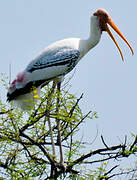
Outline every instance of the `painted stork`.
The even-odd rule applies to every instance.
[[[35,86],[39,90],[46,84],[51,81],[57,82],[58,88],[60,90],[60,85],[65,75],[71,71],[77,64],[84,55],[91,49],[98,44],[100,40],[102,32],[105,31],[107,32],[116,45],[120,53],[122,60],[124,59],[122,52],[118,44],[112,34],[108,26],[109,24],[113,28],[116,33],[124,40],[129,47],[133,55],[134,53],[132,48],[113,21],[111,17],[107,11],[103,9],[99,9],[91,16],[90,21],[90,31],[89,38],[87,39],[74,38],[70,38],[58,41],[52,44],[46,48],[35,58],[29,63],[25,70],[19,73],[14,81],[10,85],[7,95],[7,101],[15,101],[19,103],[21,108],[25,109],[28,108],[27,102],[25,100],[31,99],[35,99],[35,95],[32,95],[32,87]]]

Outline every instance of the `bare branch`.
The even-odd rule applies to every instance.
[[[74,131],[86,118],[92,111],[90,111],[78,122],[80,123],[77,123],[75,127],[62,139],[62,141],[66,140]]]
[[[69,117],[72,117],[74,111],[79,102],[83,97],[83,92],[81,95],[77,100],[75,104],[72,108],[69,113]]]
[[[114,169],[115,169],[120,165],[115,165],[117,166],[112,167],[109,171],[104,174],[104,176],[106,176],[111,173]]]
[[[79,163],[84,162],[82,161],[94,155],[99,154],[102,152],[106,152],[112,150],[113,151],[119,149],[120,149],[124,146],[122,145],[118,145],[116,146],[112,146],[108,148],[104,148],[95,150],[96,151],[91,151],[91,152],[81,156],[81,157],[73,161],[70,166],[73,166]]]
[[[136,136],[134,141],[130,148],[130,150],[131,152],[133,148],[137,143],[137,136]]]
[[[105,142],[103,136],[101,134],[101,139],[104,145],[108,150],[109,148]]]
[[[111,179],[112,177],[124,175],[135,172],[137,172],[137,168],[135,169],[133,169],[131,170],[118,173],[116,173],[108,177],[107,178],[107,179]],[[133,179],[132,178],[132,180],[133,180]],[[135,178],[135,180],[136,180],[136,179]]]

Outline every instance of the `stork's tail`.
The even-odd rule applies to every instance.
[[[24,94],[20,95],[15,98],[11,100],[10,100],[13,105],[14,106],[19,108],[23,110],[29,110],[33,108],[34,108],[35,104],[36,104],[40,97],[40,87],[39,87],[35,89],[29,93]]]
[[[9,88],[8,90],[7,97],[7,101],[12,101],[14,105],[22,109],[22,110],[26,110],[32,108],[35,104],[39,98],[40,94],[40,87],[38,83],[35,89],[35,83],[33,82],[28,82],[26,76],[25,72],[24,71],[19,73],[18,74],[15,80],[11,83]]]

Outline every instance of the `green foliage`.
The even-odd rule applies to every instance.
[[[79,106],[79,101],[82,99],[83,95],[78,98],[67,90],[67,88],[62,88],[61,93],[57,92],[54,84],[50,84],[43,89],[42,96],[38,98],[38,102],[31,110],[24,112],[17,108],[0,101],[0,179],[6,178],[7,179],[19,180],[48,179],[58,179],[87,180],[85,179],[96,180],[107,179],[114,168],[111,169],[107,166],[109,161],[118,158],[127,157],[134,154],[136,155],[137,149],[137,138],[133,133],[134,142],[128,146],[124,144],[110,147],[106,147],[106,145],[103,141],[105,147],[100,149],[93,150],[93,147],[87,151],[86,146],[82,141],[81,137],[76,136],[80,129],[80,125],[88,119],[98,118],[97,112],[92,112],[90,111],[84,114]],[[60,164],[60,154],[59,149],[62,148],[63,150],[64,163]],[[54,155],[53,151],[52,137],[54,141],[55,153]],[[100,162],[100,166],[91,167],[95,164]],[[59,141],[59,131],[61,136],[61,145]],[[49,122],[51,123],[52,135],[50,129]],[[4,86],[6,87],[6,81],[3,81]],[[58,122],[60,123],[58,127]]]
[[[55,140],[57,137],[57,132],[56,121],[61,119],[61,133],[65,146],[69,146],[68,138],[76,133],[79,129],[78,124],[81,124],[84,120],[84,116],[78,104],[76,104],[77,98],[66,90],[62,90],[62,93],[60,93],[60,102],[59,111],[56,115],[55,108],[56,110],[56,102],[57,94],[56,92],[51,94],[50,99],[49,96],[50,92],[53,88],[49,85],[43,90],[43,94],[38,104],[31,111],[23,112],[19,109],[14,107],[10,107],[0,101],[0,144],[1,160],[0,164],[6,164],[5,177],[12,177],[12,179],[31,179],[35,177],[42,177],[43,175],[48,173],[50,165],[47,160],[43,155],[43,152],[40,151],[39,146],[35,146],[37,143],[46,148],[49,157],[53,158],[52,155],[50,137],[49,128],[47,122],[47,116],[49,116],[51,120]],[[67,150],[66,156],[69,160],[73,159],[72,156],[76,155],[80,146],[80,141],[75,141],[71,146],[71,151]],[[27,134],[27,138],[22,136],[21,137],[21,132]],[[88,118],[92,118],[89,115]],[[60,157],[56,157],[57,159]]]

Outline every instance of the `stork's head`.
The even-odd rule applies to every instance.
[[[117,47],[121,55],[122,60],[124,60],[124,58],[121,50],[117,42],[113,36],[108,26],[108,24],[112,27],[117,34],[124,40],[129,47],[132,53],[132,55],[134,54],[133,50],[131,46],[123,35],[113,21],[111,17],[108,12],[104,9],[100,9],[96,11],[93,15],[98,17],[99,21],[99,24],[101,31],[107,31],[107,32],[110,36],[112,40],[113,40]]]

